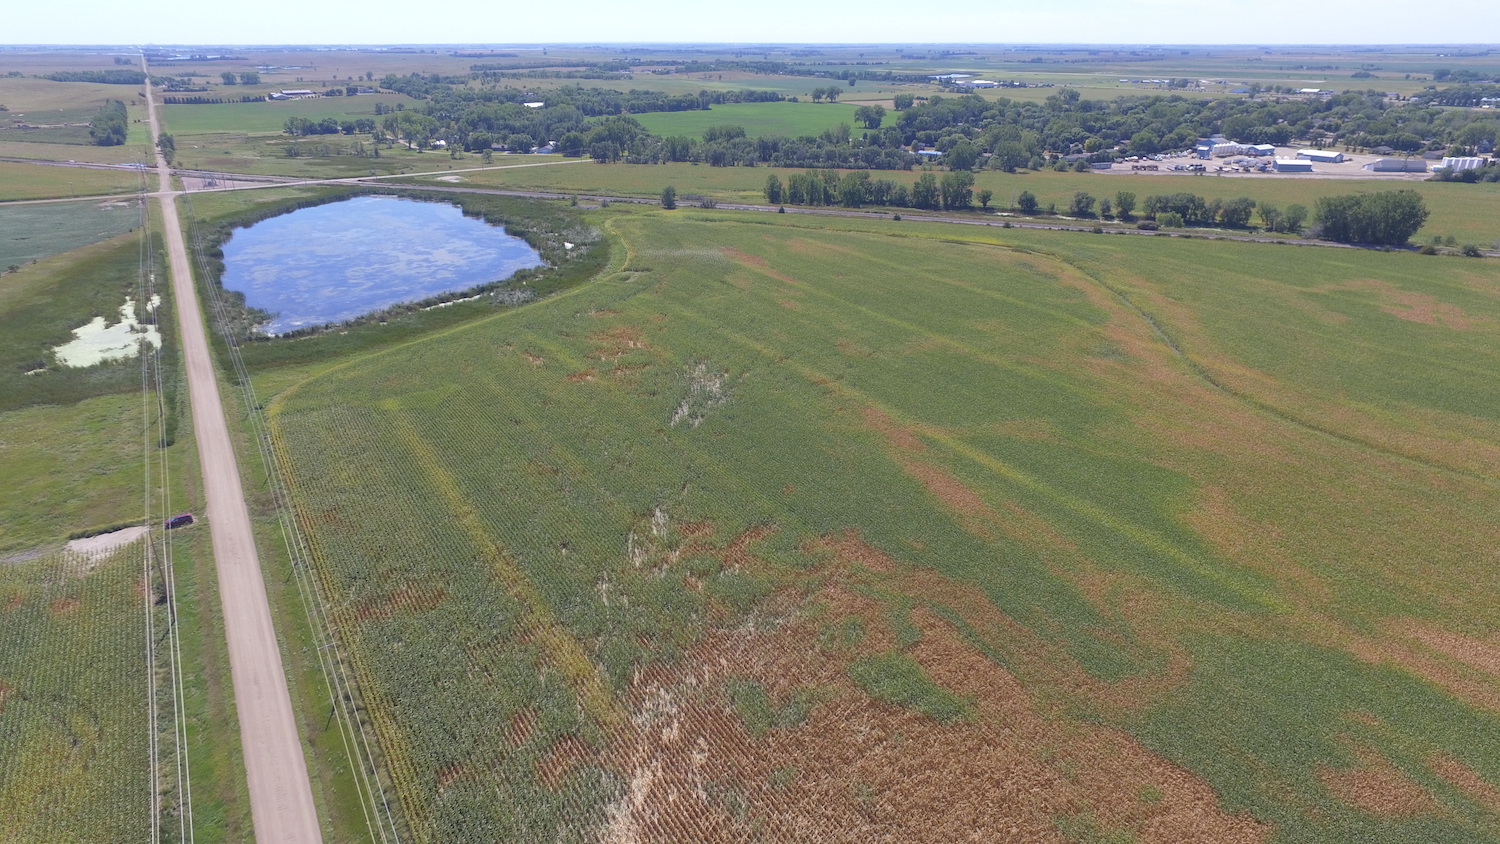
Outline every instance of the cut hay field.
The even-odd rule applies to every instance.
[[[773,135],[790,137],[815,136],[842,123],[863,129],[863,124],[857,123],[853,114],[858,107],[842,103],[742,103],[717,105],[706,111],[663,112],[633,115],[651,133],[665,137],[681,135],[699,137],[709,128],[728,125],[742,126],[750,137]]]
[[[341,363],[283,390],[268,404],[273,435],[388,769],[391,794],[414,841],[1032,841],[1500,842],[1500,610],[1491,576],[1500,539],[1500,394],[1485,375],[1500,365],[1500,298],[1489,263],[1294,247],[616,208],[594,214],[614,239],[614,265],[596,281],[534,305]]]

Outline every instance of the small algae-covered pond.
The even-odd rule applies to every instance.
[[[236,231],[224,245],[223,288],[245,294],[246,305],[276,315],[263,329],[273,335],[346,320],[401,304],[502,280],[519,270],[542,265],[540,253],[523,240],[481,220],[465,216],[456,205],[390,197],[365,196],[293,211]]]

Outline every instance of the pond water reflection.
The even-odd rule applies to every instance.
[[[224,245],[223,287],[244,293],[248,305],[277,315],[263,330],[276,334],[352,318],[399,304],[501,280],[521,269],[541,266],[541,255],[526,242],[478,219],[465,217],[456,205],[386,197],[358,197],[277,216],[236,231]]]

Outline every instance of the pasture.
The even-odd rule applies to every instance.
[[[1489,583],[1500,467],[1500,395],[1476,375],[1500,365],[1500,303],[1489,264],[1342,250],[615,207],[592,216],[611,236],[613,263],[597,280],[534,305],[334,364],[300,382],[268,370],[270,422],[336,623],[347,643],[410,838],[420,841],[740,840],[747,836],[948,841],[965,834],[1132,841],[1500,841],[1492,795],[1500,782],[1500,681],[1493,672],[1498,606]]]

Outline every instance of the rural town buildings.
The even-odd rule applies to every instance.
[[[1297,158],[1322,163],[1343,163],[1345,160],[1344,153],[1330,150],[1302,149],[1297,154]]]
[[[1380,158],[1373,162],[1364,165],[1363,169],[1375,172],[1427,172],[1427,162],[1420,158]]]

